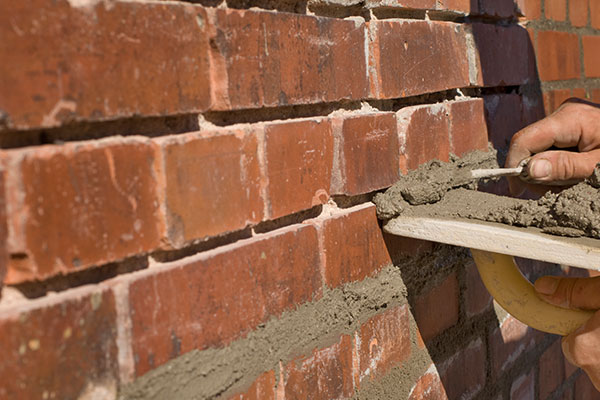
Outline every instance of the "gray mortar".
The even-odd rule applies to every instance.
[[[550,234],[570,237],[585,236],[600,239],[600,165],[589,179],[559,193],[548,193],[537,200],[524,200],[475,191],[476,181],[464,178],[464,165],[469,166],[488,163],[488,157],[483,152],[473,152],[463,159],[455,160],[449,163],[433,161],[412,172],[383,194],[378,195],[374,198],[379,219],[389,219],[401,214],[407,216],[429,216],[444,218],[468,218],[522,227],[537,227]]]
[[[199,351],[195,350],[175,359],[120,388],[119,399],[202,399],[226,397],[245,389],[263,372],[274,368],[281,361],[286,362],[316,347],[325,347],[336,342],[341,334],[351,334],[365,321],[385,308],[406,303],[406,291],[399,268],[389,266],[375,277],[334,290],[326,289],[321,300],[299,306],[296,310],[284,313],[280,318],[274,318],[251,333],[246,338],[233,342],[229,347]]]

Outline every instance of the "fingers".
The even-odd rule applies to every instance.
[[[574,308],[586,310],[596,310],[600,309],[600,277],[588,278],[564,278],[549,276],[539,278],[534,285],[539,297],[552,304],[566,308]]]
[[[527,167],[532,182],[542,184],[565,185],[572,184],[582,180],[588,177],[592,174],[597,163],[600,162],[600,148],[592,151],[581,153],[565,151],[548,151],[534,155]]]
[[[600,391],[600,312],[596,312],[589,321],[576,331],[562,339],[562,346],[563,352],[568,361],[572,364],[582,368],[590,378],[596,388]]]

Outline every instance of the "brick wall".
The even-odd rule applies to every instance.
[[[296,399],[590,399],[598,396],[584,374],[563,360],[558,337],[532,331],[493,305],[465,249],[383,235],[370,198],[408,171],[434,158],[443,160],[494,144],[502,162],[512,133],[552,111],[573,94],[600,102],[600,2],[593,0],[462,0],[309,0],[201,0],[196,4],[174,1],[0,0],[0,138],[2,166],[0,200],[0,273],[4,285],[0,302],[0,398],[39,399],[141,398]],[[559,271],[559,267],[523,260],[522,267],[532,277]],[[502,183],[488,190],[506,192]]]

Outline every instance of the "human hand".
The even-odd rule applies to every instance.
[[[531,183],[526,183],[515,177],[509,179],[509,186],[512,194],[518,196],[528,189],[540,194],[550,189],[547,184],[558,185],[569,185],[582,180],[591,175],[595,166],[600,160],[600,104],[593,103],[573,98],[563,103],[553,114],[517,132],[512,138],[506,162],[506,167],[516,167],[520,161],[533,155],[527,167]],[[577,148],[578,152],[574,151],[547,150],[552,147],[559,148]]]
[[[535,283],[535,288],[540,298],[550,303],[561,307],[588,310],[600,310],[600,277],[588,278],[563,278],[546,276],[538,279]],[[562,346],[563,352],[568,361],[584,370],[592,381],[596,389],[600,391],[600,311],[597,311],[582,327],[562,339]]]

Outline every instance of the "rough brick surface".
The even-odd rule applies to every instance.
[[[588,377],[584,372],[576,379],[575,385],[574,400],[600,400],[600,392],[597,391]]]
[[[530,372],[515,379],[511,386],[510,395],[510,400],[516,400],[535,399],[535,384],[534,371],[530,371]],[[538,398],[546,398],[541,396]]]
[[[539,31],[538,34],[536,50],[538,71],[541,80],[546,81],[573,79],[580,77],[580,59],[579,40],[577,35],[571,33],[551,31]]]
[[[477,60],[476,64],[477,72],[477,84],[484,86],[501,86],[520,85],[536,79],[532,76],[530,63],[533,63],[533,48],[527,30],[515,24],[509,27],[504,27],[497,25],[476,23],[471,26]],[[499,62],[500,59],[507,59],[511,62]]]
[[[391,263],[375,213],[375,207],[372,203],[353,207],[345,210],[339,214],[325,220],[322,224],[321,231],[325,261],[324,280],[329,287],[336,287],[348,282],[359,281],[377,272],[385,266]]]
[[[467,317],[471,317],[482,313],[489,310],[492,304],[492,297],[485,287],[480,277],[476,266],[473,261],[469,261],[465,266],[465,278],[466,282],[465,295],[465,305]]]
[[[515,16],[515,0],[479,0],[479,14],[485,15],[497,18],[509,18]]]
[[[520,355],[529,350],[536,344],[536,339],[541,334],[536,334],[533,330],[509,315],[495,330],[490,333],[489,344],[492,369],[492,373],[494,377],[498,376],[509,368]]]
[[[352,357],[352,338],[347,335],[342,335],[339,341],[333,345],[322,349],[315,349],[309,357],[294,360],[287,365],[284,370],[285,388],[285,399],[295,400],[308,399],[322,400],[344,398],[350,398],[354,391],[352,375],[353,362]]]
[[[438,367],[443,384],[447,394],[450,399],[466,398],[473,398],[485,386],[486,376],[486,354],[485,343],[482,339],[478,338],[469,343],[466,347],[450,357],[447,361],[445,361]]]
[[[165,265],[160,268],[143,273],[130,284],[129,295],[132,323],[132,336],[136,375],[140,375],[190,350],[221,346],[246,333],[268,319],[311,299],[318,295],[321,287],[317,235],[314,227],[296,225],[243,241]]]
[[[600,0],[589,0],[589,9],[590,19],[592,27],[596,29],[600,29]]]
[[[548,2],[545,6],[545,15],[547,19],[551,19],[557,21],[563,21],[566,19],[567,7],[567,0],[553,0]]]
[[[23,307],[5,308],[0,312],[0,350],[2,354],[0,361],[0,397],[8,399],[68,399],[85,398],[85,393],[96,392],[108,398],[116,394],[118,377],[116,335],[116,319],[115,300],[111,291],[106,290],[86,288],[59,295],[50,299],[39,299]]]
[[[583,36],[582,40],[584,59],[584,66],[585,76],[589,78],[596,78],[600,77],[600,36]]]
[[[556,340],[551,346],[547,348],[541,356],[539,362],[539,388],[540,398],[546,398],[554,392],[554,391],[565,378],[564,364],[560,340]]]
[[[162,150],[165,175],[164,193],[166,205],[167,229],[170,243],[176,247],[193,240],[243,228],[248,225],[259,222],[263,219],[264,202],[260,193],[261,174],[258,159],[258,142],[256,132],[249,132],[241,129],[172,136],[156,141]]]
[[[209,88],[208,39],[198,21],[205,18],[204,9],[180,3],[158,4],[127,2],[81,2],[36,0],[28,3],[16,3],[6,0],[0,3],[0,35],[3,39],[0,48],[0,59],[5,60],[0,67],[0,107],[4,115],[0,124],[13,128],[53,127],[75,120],[100,120],[139,115],[162,115],[200,111],[209,107],[210,97]],[[82,4],[78,8],[69,4]]]
[[[398,129],[401,152],[406,160],[406,168],[410,170],[415,169],[420,165],[433,159],[437,159],[443,161],[448,161],[450,149],[449,134],[449,122],[446,107],[440,103],[435,105],[412,106],[404,108],[397,112]]]
[[[268,183],[267,189],[270,218],[276,218],[328,202],[331,179],[331,172],[333,164],[333,138],[331,121],[327,119],[319,120],[305,120],[296,122],[268,124],[265,128],[264,140],[265,152],[265,159]]]
[[[400,306],[384,312],[369,319],[366,323],[362,325],[356,337],[356,344],[359,361],[359,382],[366,378],[375,379],[382,376],[392,368],[398,366],[410,356],[410,334],[409,315],[407,306]]]
[[[438,285],[425,292],[420,294],[416,299],[415,306],[415,317],[418,328],[425,342],[433,338],[448,328],[454,325],[458,322],[459,305],[458,302],[459,291],[457,277],[454,271]]]
[[[436,0],[366,0],[364,5],[368,8],[373,8],[386,7],[395,8],[418,9],[434,9],[436,6]]]
[[[428,370],[419,379],[411,391],[409,396],[409,400],[447,400],[448,398],[446,391],[434,364],[431,364]]]
[[[248,390],[243,393],[233,396],[228,400],[275,400],[276,397],[275,390],[276,381],[275,376],[275,371],[271,370],[262,374],[256,379]]]
[[[496,149],[506,152],[511,139],[514,134],[525,126],[521,117],[522,111],[522,101],[521,97],[515,94],[496,94],[484,96],[484,101],[489,139]]]
[[[471,100],[451,102],[447,105],[450,120],[450,152],[459,156],[463,155],[474,150],[486,150],[488,146],[488,133],[485,119],[484,104],[483,99],[475,99]]]
[[[334,178],[332,182],[332,193],[351,195],[361,194],[388,187],[397,181],[399,177],[399,148],[395,113],[380,113],[346,118],[336,124],[341,126],[341,132],[336,132],[337,150],[337,165],[334,165]]]
[[[7,222],[6,203],[5,199],[6,195],[5,188],[5,176],[6,174],[4,170],[0,169],[0,299],[1,297],[3,284],[6,273],[8,260],[8,252],[7,243],[8,235]]]
[[[292,14],[244,10],[219,9],[210,11],[214,25],[211,35],[212,62],[215,76],[213,80],[214,109],[222,110],[282,106],[294,104],[325,102],[363,98],[367,89],[366,56],[364,50],[365,31],[363,24],[344,20]]]
[[[570,21],[573,26],[582,27],[588,25],[589,0],[569,0],[569,7]]]
[[[572,89],[560,89],[558,90],[551,90],[543,93],[543,98],[545,111],[547,115],[551,114],[560,107],[563,102],[572,96]]]
[[[123,138],[14,150],[6,153],[6,184],[10,259],[6,282],[13,283],[43,278],[117,260],[154,249],[158,246],[164,228],[159,209],[156,187],[155,152],[148,139]]]
[[[404,97],[469,86],[469,68],[467,54],[466,33],[463,27],[455,23],[406,20],[383,20],[369,22],[370,36],[370,81],[371,88],[370,97],[380,99]]]

